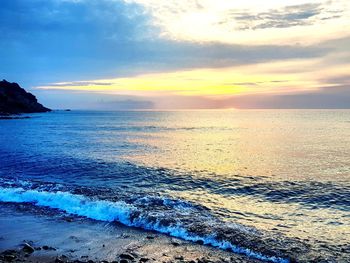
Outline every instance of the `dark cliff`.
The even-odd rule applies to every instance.
[[[22,88],[16,83],[11,83],[5,80],[0,81],[0,115],[14,114],[25,113],[30,113],[47,112],[52,110],[45,107],[37,101],[36,97]]]

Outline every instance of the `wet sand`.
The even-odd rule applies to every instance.
[[[118,262],[122,263],[135,262],[189,262],[193,263],[226,262],[261,262],[261,261],[214,248],[181,240],[157,233],[124,226],[120,224],[100,222],[81,218],[72,218],[68,216],[56,216],[40,214],[31,214],[25,205],[22,209],[9,204],[0,206],[0,262],[54,262],[58,263],[65,262]]]

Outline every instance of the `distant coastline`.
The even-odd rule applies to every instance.
[[[1,80],[0,83],[0,115],[2,119],[20,118],[22,117],[11,117],[11,115],[26,113],[39,113],[48,112],[52,110],[44,106],[38,102],[36,97],[22,88],[16,83],[12,83],[5,80]]]

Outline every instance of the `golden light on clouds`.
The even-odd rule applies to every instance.
[[[311,67],[319,62],[318,60],[292,60],[281,62],[259,63],[252,65],[248,65],[225,68],[185,70],[181,71],[147,74],[124,78],[102,79],[98,80],[56,83],[52,85],[37,87],[40,89],[57,89],[70,90],[91,91],[110,94],[135,95],[147,96],[164,95],[205,96],[226,96],[247,94],[268,93],[282,93],[300,91],[314,90],[322,85],[317,78],[311,76],[307,70],[300,72],[298,69]]]
[[[114,72],[102,79],[83,79],[78,81],[51,83],[35,87],[42,90],[70,90],[94,93],[146,97],[150,100],[157,101],[154,97],[180,97],[184,100],[195,99],[199,97],[211,100],[223,100],[243,95],[277,95],[304,94],[318,91],[322,92],[327,88],[339,87],[344,89],[344,80],[350,71],[348,43],[350,28],[350,2],[346,0],[331,1],[327,0],[310,0],[290,1],[271,0],[265,1],[256,0],[236,1],[198,0],[169,1],[147,0],[123,0],[142,7],[142,14],[148,16],[147,25],[153,29],[143,49],[151,52],[145,56],[142,50],[131,48],[131,53],[124,58],[127,70],[123,72],[118,72],[118,67],[123,70],[123,65],[116,66]],[[128,59],[140,62],[140,67],[136,70],[129,64]],[[136,41],[135,46],[141,45],[145,42]],[[120,46],[128,45],[128,40]],[[122,74],[124,77],[114,77]],[[116,51],[122,53],[124,49]]]
[[[234,1],[201,0],[183,1],[171,0],[167,1],[149,0],[130,0],[126,2],[134,2],[144,5],[154,19],[153,23],[160,28],[164,37],[178,40],[199,41],[214,41],[239,44],[289,44],[296,43],[311,44],[345,35],[350,31],[350,2],[346,0],[331,1],[327,0],[320,1],[310,0],[285,1],[275,0],[262,1],[258,0]]]

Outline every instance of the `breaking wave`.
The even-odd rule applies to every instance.
[[[266,249],[264,252],[254,250],[254,241],[261,234],[257,231],[237,224],[232,224],[221,222],[218,219],[212,218],[208,215],[200,215],[199,209],[184,201],[158,197],[143,197],[136,199],[133,203],[129,203],[122,200],[117,201],[103,200],[63,191],[49,191],[34,189],[26,189],[22,187],[0,187],[0,201],[8,203],[30,203],[36,206],[45,207],[59,210],[72,215],[81,216],[91,219],[112,222],[118,222],[128,226],[137,227],[166,234],[186,240],[216,247],[237,253],[246,255],[252,258],[263,260],[269,262],[287,263],[291,261],[287,258],[282,257],[280,252]],[[243,236],[247,237],[244,242],[246,246],[234,242],[236,238],[242,239]],[[192,217],[196,213],[199,215]]]

